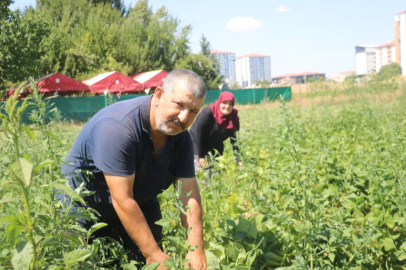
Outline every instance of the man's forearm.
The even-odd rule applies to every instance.
[[[127,232],[134,241],[141,251],[146,258],[157,252],[160,252],[160,249],[154,238],[154,237],[138,204],[135,200],[130,198],[120,202],[113,201],[113,205],[123,225]]]
[[[187,210],[188,215],[187,216],[182,214],[182,219],[186,220],[183,223],[185,228],[188,229],[192,226],[192,230],[191,232],[188,236],[188,238],[190,246],[198,246],[198,249],[203,249],[203,229],[202,216],[201,205],[192,199],[190,199],[188,204],[191,208]]]
[[[189,209],[186,209],[187,215],[181,214],[182,223],[187,231],[192,226],[192,231],[188,236],[189,244],[192,246],[198,245],[198,249],[203,249],[203,232],[202,211],[200,194],[197,183],[196,181],[195,184],[191,185],[190,190],[184,186],[182,193],[184,194],[192,191],[190,196],[182,198],[183,207],[186,208],[189,204]]]

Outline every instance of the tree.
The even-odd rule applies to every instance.
[[[36,14],[33,8],[28,8],[23,14],[18,10],[11,12],[9,21],[3,24],[0,36],[0,88],[6,88],[19,81],[25,80],[30,76],[39,76],[44,75],[41,68],[41,56],[43,52],[42,45],[43,37],[49,34],[49,27],[45,21],[43,21],[41,17]]]
[[[270,87],[270,82],[266,80],[262,80],[264,81],[257,81],[255,84],[255,85],[260,87],[262,88],[266,88]]]
[[[374,80],[379,81],[387,80],[400,75],[402,74],[402,70],[401,66],[397,63],[390,63],[392,64],[382,66],[379,72],[374,76]]]
[[[9,8],[9,7],[13,2],[14,4],[14,0],[1,0],[0,3],[0,30],[1,32],[1,27],[3,23],[3,22],[8,20],[11,12]]]
[[[347,83],[351,84],[355,84],[356,82],[357,76],[354,72],[354,74],[352,74],[346,77],[344,81]]]
[[[218,71],[213,64],[213,61],[208,57],[201,54],[192,54],[187,57],[177,62],[175,68],[182,68],[189,69],[193,71],[197,74],[202,77],[202,78],[205,83],[208,90],[217,90],[222,83],[222,78],[218,76]]]
[[[218,86],[223,84],[223,77],[219,73],[219,64],[217,60],[214,55],[210,54],[211,49],[210,47],[210,43],[203,34],[200,41],[201,49],[200,54],[191,54],[191,53],[182,59],[179,60],[174,68],[184,68],[192,70],[202,77],[206,85],[207,89],[211,90],[220,88]]]
[[[211,48],[210,43],[204,35],[203,33],[200,41],[201,50],[201,54],[206,56],[211,57]]]
[[[134,7],[127,9],[123,15],[123,0],[37,0],[36,8],[31,7],[21,11],[10,12],[7,20],[1,19],[2,24],[0,28],[0,89],[24,80],[31,76],[37,77],[55,72],[61,72],[69,76],[83,80],[99,73],[115,70],[129,75],[150,70],[163,69],[169,71],[175,68],[178,62],[191,66],[201,63],[207,70],[199,69],[199,73],[204,75],[209,86],[217,85],[219,78],[217,69],[212,67],[217,64],[207,56],[201,55],[202,57],[192,56],[189,43],[191,26],[187,25],[181,28],[179,20],[170,14],[164,6],[154,11],[147,0],[138,0]],[[2,8],[13,0],[0,0]],[[209,53],[210,45],[206,38]]]

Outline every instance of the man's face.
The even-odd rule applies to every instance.
[[[165,134],[172,136],[184,131],[193,123],[203,104],[205,98],[200,98],[193,96],[187,88],[185,84],[180,82],[174,91],[169,93],[163,93],[162,89],[157,88],[155,92],[156,98],[155,107],[156,105],[155,116],[155,121],[158,129]]]

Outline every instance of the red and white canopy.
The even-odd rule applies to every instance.
[[[164,80],[168,73],[167,71],[163,70],[155,70],[157,71],[144,72],[133,76],[132,79],[142,84],[144,89],[147,88],[153,88],[157,87],[162,86]]]
[[[40,88],[39,93],[52,93],[57,91],[72,92],[72,93],[77,92],[81,92],[90,91],[89,86],[81,82],[60,73],[52,73],[39,78],[35,79],[35,84]],[[30,84],[28,82],[23,88],[23,92],[33,92],[29,88]],[[20,85],[16,85],[8,90],[8,95],[12,95],[16,88]]]
[[[96,76],[87,80],[83,81],[83,83],[89,86],[92,93],[103,93],[107,90],[111,93],[121,93],[138,92],[143,90],[142,84],[133,80],[129,77],[126,76],[119,72],[113,71],[111,72],[104,73]]]

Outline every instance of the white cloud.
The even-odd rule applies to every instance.
[[[276,11],[279,12],[290,12],[291,10],[291,9],[285,6],[278,6],[280,7],[276,8]]]
[[[226,26],[226,29],[231,31],[234,32],[239,32],[253,30],[261,27],[262,26],[262,22],[253,18],[243,17],[236,17],[231,19],[230,19]]]
[[[324,51],[319,54],[321,55],[326,55],[326,51],[325,53]]]

